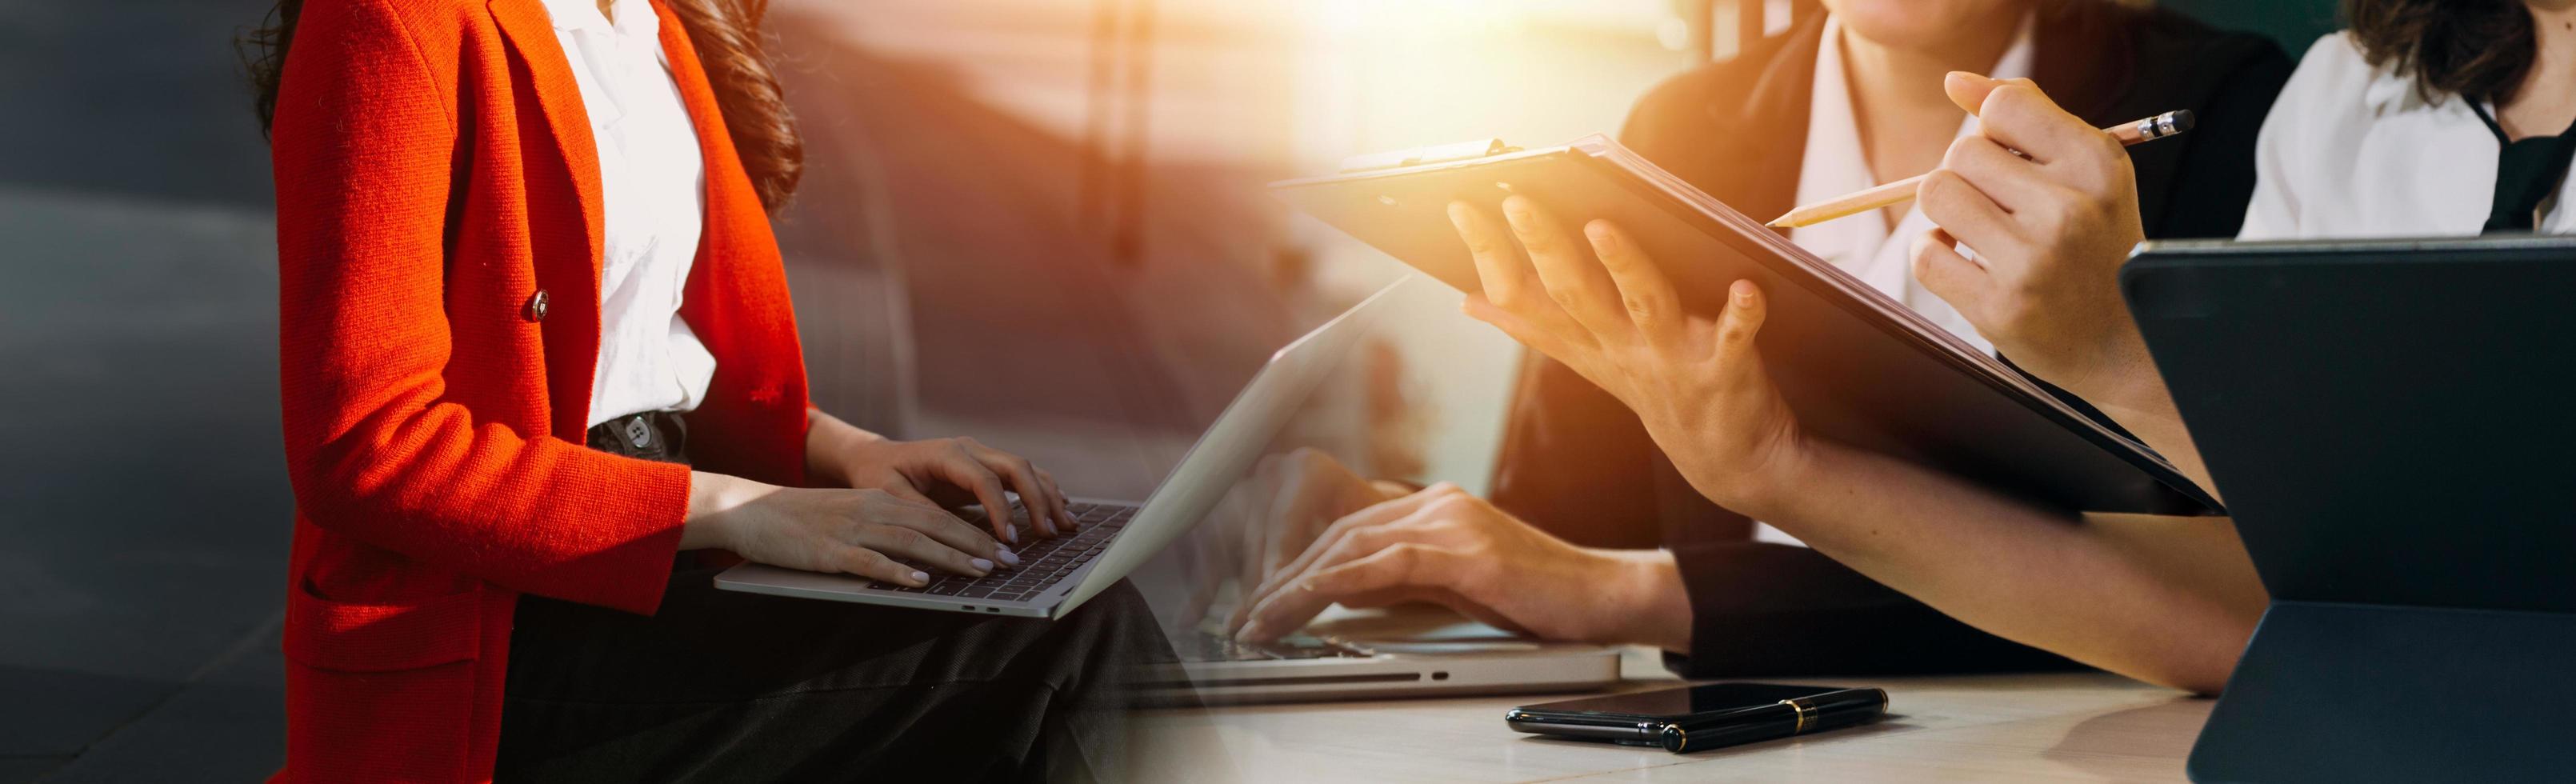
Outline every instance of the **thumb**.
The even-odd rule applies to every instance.
[[[1986,99],[1992,91],[2005,85],[2016,84],[2036,87],[2035,83],[2025,78],[2002,80],[1966,71],[1953,71],[1946,74],[1943,85],[1945,93],[1955,105],[1972,115],[1978,114]]]
[[[1750,358],[1758,361],[1755,344],[1759,332],[1767,316],[1767,301],[1760,287],[1750,280],[1739,280],[1730,285],[1729,303],[1722,311],[1718,326],[1718,355],[1721,362],[1739,362]]]

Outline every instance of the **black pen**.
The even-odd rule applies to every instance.
[[[1886,691],[1874,687],[1833,691],[1666,724],[1661,732],[1662,746],[1669,752],[1682,753],[1774,739],[1864,723],[1884,715],[1887,705]]]

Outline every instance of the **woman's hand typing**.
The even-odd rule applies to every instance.
[[[1247,591],[1228,624],[1241,639],[1264,642],[1295,631],[1333,603],[1369,608],[1415,600],[1434,602],[1490,624],[1546,639],[1612,643],[1645,642],[1678,652],[1688,650],[1691,630],[1688,600],[1671,553],[1658,550],[1611,550],[1577,547],[1537,529],[1452,485],[1443,484],[1364,508],[1337,520],[1290,562]]]
[[[902,558],[960,575],[983,576],[1000,565],[1016,565],[1018,558],[985,533],[935,505],[877,489],[823,489],[785,488],[721,474],[694,472],[681,549],[722,549],[751,561],[814,572],[841,573],[908,586],[924,586],[930,575],[894,560]]]
[[[1033,528],[1045,537],[1074,531],[1078,524],[1054,478],[1025,458],[963,437],[900,442],[866,431],[817,410],[811,414],[807,450],[809,469],[817,480],[857,488],[880,489],[904,499],[932,505],[960,506],[970,503],[983,505],[994,536],[1015,544],[1018,539],[1006,490],[1016,493],[1027,510]]]

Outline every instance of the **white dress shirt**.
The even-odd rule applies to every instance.
[[[561,46],[573,72],[597,148],[605,234],[601,276],[601,341],[592,390],[589,425],[640,412],[693,410],[704,398],[716,361],[678,314],[684,286],[697,254],[703,223],[704,173],[699,140],[670,73],[659,39],[659,18],[647,0],[616,0],[605,17],[594,0],[544,0]]]
[[[1909,200],[1900,206],[1905,211],[1891,230],[1880,210],[1791,230],[1790,241],[1839,267],[1985,352],[1992,353],[1992,346],[1953,307],[1917,283],[1911,273],[1910,253],[1912,239],[1935,227]],[[1827,16],[1815,67],[1806,140],[1794,204],[1816,203],[1881,184],[1871,171],[1857,123],[1841,52],[1838,18]],[[1988,73],[1996,79],[2027,78],[2034,58],[2033,18],[2025,16],[2010,46]],[[1955,138],[1977,133],[1976,117],[1964,117]]]
[[[1891,229],[1880,210],[1793,229],[1788,239],[1916,311],[1919,315],[1989,354],[1993,345],[1947,302],[1922,287],[1911,274],[1911,240],[1935,226],[1909,201],[1901,205],[1905,212]],[[1815,65],[1807,132],[1795,204],[1814,203],[1878,185],[1861,139],[1842,56],[1839,19],[1827,16]],[[1996,79],[2029,78],[2034,54],[2034,17],[2025,16],[2007,50],[1987,73]],[[1754,537],[1757,541],[1803,544],[1796,538],[1765,523],[1756,522]],[[1978,132],[1976,117],[1964,118],[1955,138]]]
[[[2261,131],[2257,151],[2257,183],[2239,239],[2303,239],[2465,235],[2479,235],[2491,210],[2501,144],[2465,100],[2448,95],[2429,101],[2416,93],[2412,80],[2369,65],[2345,32],[2326,36],[2312,46],[2280,94]],[[2539,233],[2576,233],[2576,216],[2564,209],[2576,180],[2571,177],[2542,207]]]

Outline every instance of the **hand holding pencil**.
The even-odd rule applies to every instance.
[[[1894,205],[1914,198],[1928,173],[1891,182],[1824,201],[1798,207],[1765,225],[1777,228],[1796,228],[1826,222]],[[2188,132],[2195,124],[2194,115],[2188,110],[2178,110],[2099,130],[2127,146]]]
[[[1945,91],[1958,106],[1980,117],[1979,132],[1954,141],[1939,168],[1923,176],[1917,190],[1919,209],[1939,227],[1914,240],[1913,275],[1925,288],[1950,303],[2005,355],[2028,371],[2110,410],[2142,395],[2162,395],[2160,383],[2117,288],[2116,276],[2130,249],[2144,238],[2134,171],[2121,139],[2063,110],[2026,80],[2002,81],[1955,71],[1945,81]]]
[[[1796,228],[1830,221],[1894,205],[1915,198],[1919,185],[1928,177],[1928,173],[1887,183],[1824,201],[1797,207],[1766,224],[1776,228]],[[2188,110],[2176,110],[2099,130],[2126,146],[2130,146],[2187,132],[2195,126],[2195,116]]]

